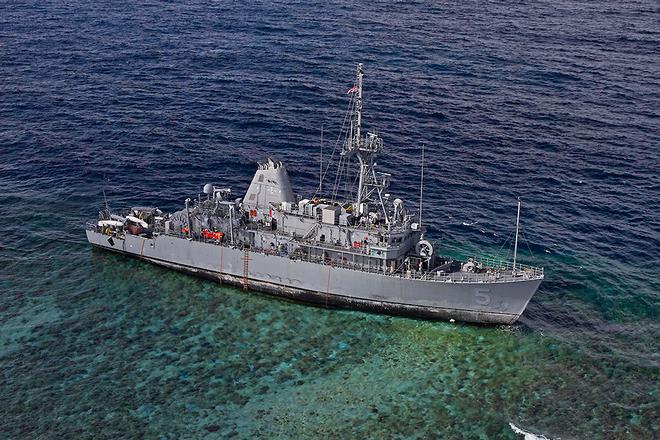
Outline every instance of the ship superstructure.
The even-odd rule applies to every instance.
[[[420,213],[410,213],[401,198],[392,198],[387,191],[391,175],[376,171],[375,158],[383,147],[383,140],[375,133],[361,134],[363,67],[361,63],[357,69],[355,84],[350,90],[350,122],[340,149],[336,183],[352,159],[357,161],[355,176],[344,175],[345,179],[355,182],[346,193],[355,195],[350,199],[339,200],[337,183],[328,197],[321,194],[323,176],[316,195],[309,198],[295,197],[285,164],[270,159],[260,164],[244,196],[236,199],[230,188],[206,184],[198,198],[185,200],[184,209],[167,215],[156,208],[139,207],[120,213],[102,210],[97,220],[86,225],[88,241],[96,246],[145,259],[157,264],[274,295],[323,305],[356,308],[386,313],[485,323],[512,323],[518,318],[543,279],[543,269],[516,264],[515,255],[513,264],[481,258],[460,261],[437,255],[430,241],[424,239]]]

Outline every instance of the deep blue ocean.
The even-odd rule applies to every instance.
[[[0,438],[71,439],[75,438],[470,439],[524,438],[520,430],[555,439],[650,439],[660,437],[660,278],[660,7],[657,1],[536,1],[206,2],[103,2],[93,1],[3,1],[0,7]],[[421,146],[426,150],[424,221],[441,254],[505,253],[515,224],[516,197],[523,199],[520,262],[545,266],[546,279],[516,326],[483,327],[314,308],[223,286],[92,249],[85,241],[84,225],[103,205],[103,189],[113,209],[147,204],[173,211],[208,183],[231,186],[239,197],[246,190],[258,160],[271,156],[287,163],[297,193],[313,194],[318,178],[321,127],[327,156],[341,125],[358,62],[365,63],[364,127],[381,133],[386,148],[377,165],[393,175],[390,193],[417,206]]]

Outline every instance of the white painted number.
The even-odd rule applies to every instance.
[[[490,305],[491,301],[490,290],[488,289],[482,288],[479,288],[475,289],[475,300],[478,305],[486,306]]]

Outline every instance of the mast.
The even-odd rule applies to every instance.
[[[103,191],[103,195],[105,204],[105,208],[109,213],[109,207],[105,191],[104,187],[102,190]]]
[[[348,135],[341,152],[342,156],[356,155],[359,163],[359,171],[357,193],[354,208],[354,215],[359,216],[366,213],[362,212],[362,205],[366,203],[380,204],[384,215],[385,222],[389,223],[388,215],[384,205],[383,193],[389,184],[389,174],[375,171],[374,159],[383,148],[383,140],[375,133],[367,133],[365,138],[361,138],[361,117],[363,90],[363,63],[357,65],[355,85],[347,93],[355,95],[355,102],[352,110],[353,114]]]
[[[233,246],[234,242],[234,238],[233,223],[233,219],[234,207],[235,206],[231,205],[229,207],[229,217],[230,233],[230,237],[231,243]]]
[[[320,164],[319,185],[319,195],[321,196],[322,192],[323,174],[323,126],[321,127],[320,142]]]
[[[185,200],[186,216],[187,214],[188,237],[191,237],[191,224],[189,208],[189,204],[191,201],[190,197]]]
[[[518,241],[519,229],[519,225],[521,206],[521,201],[519,197],[518,196],[517,214],[516,223],[516,227],[515,242],[514,246],[513,267],[513,271],[515,274],[516,268],[517,251]]]
[[[362,100],[363,68],[363,64],[359,63],[357,68],[356,81],[357,92],[355,112],[355,129],[354,136],[359,148],[361,136],[361,118]]]
[[[368,170],[368,166],[365,162],[365,158],[360,154],[361,140],[361,119],[362,97],[363,69],[363,64],[359,63],[357,68],[356,79],[356,91],[355,116],[352,144],[350,148],[357,149],[358,153],[357,155],[360,163],[360,170],[358,187],[356,204],[359,213],[362,200],[365,175]]]
[[[421,232],[421,238],[423,238],[422,221],[423,196],[424,169],[424,160],[425,146],[426,145],[422,144],[421,168],[420,185],[420,190],[419,213],[419,228]]]

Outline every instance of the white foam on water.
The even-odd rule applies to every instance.
[[[553,440],[549,438],[542,435],[538,435],[524,430],[509,422],[509,425],[514,432],[518,434],[524,435],[524,440]]]

